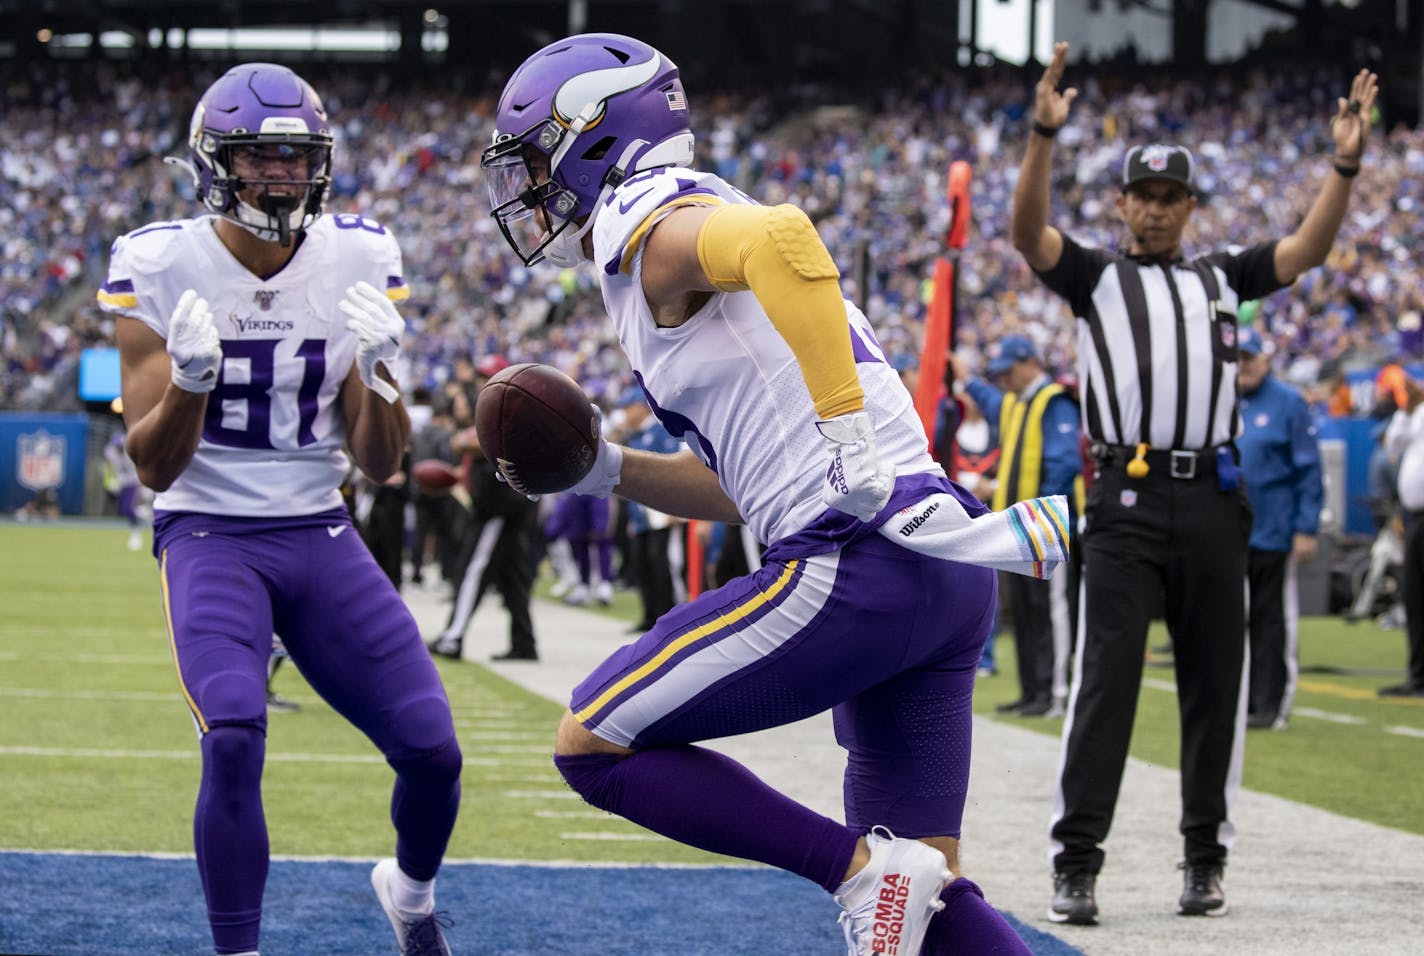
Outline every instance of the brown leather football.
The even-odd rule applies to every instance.
[[[459,467],[439,459],[430,458],[415,462],[411,468],[411,476],[423,492],[436,493],[451,488],[459,479]]]
[[[599,443],[599,419],[586,394],[573,379],[552,366],[532,362],[510,366],[491,377],[478,394],[475,412],[475,431],[485,455],[494,461],[507,482],[523,494],[546,494],[562,491],[578,483],[593,467]]]

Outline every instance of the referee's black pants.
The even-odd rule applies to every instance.
[[[1182,833],[1188,862],[1224,861],[1234,835],[1229,811],[1239,784],[1244,721],[1243,674],[1246,635],[1245,580],[1252,511],[1243,489],[1221,492],[1213,469],[1194,479],[1175,479],[1157,469],[1143,479],[1130,479],[1121,467],[1103,464],[1091,487],[1082,539],[1085,560],[1077,664],[1063,733],[1065,737],[1050,835],[1055,873],[1099,872],[1104,855],[1100,845],[1106,838],[1120,789],[1142,677],[1148,627],[1160,595],[1173,641],[1181,728]]]

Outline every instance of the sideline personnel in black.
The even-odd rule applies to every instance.
[[[1127,155],[1117,207],[1130,235],[1125,254],[1083,247],[1048,224],[1053,137],[1067,120],[1075,89],[1059,90],[1068,44],[1059,42],[1036,90],[1032,127],[1015,191],[1011,229],[1014,245],[1048,287],[1066,299],[1077,320],[1080,388],[1084,426],[1097,460],[1081,537],[1085,562],[1078,670],[1072,687],[1050,834],[1055,888],[1050,920],[1082,924],[1096,923],[1095,883],[1123,772],[1141,679],[1148,625],[1160,594],[1173,641],[1180,714],[1185,887],[1178,906],[1182,915],[1223,915],[1227,908],[1220,877],[1235,830],[1229,813],[1239,782],[1244,716],[1241,691],[1245,638],[1245,580],[1251,513],[1239,477],[1233,440],[1240,431],[1237,389],[1236,309],[1241,301],[1263,297],[1324,262],[1346,211],[1352,179],[1359,172],[1377,92],[1377,76],[1364,69],[1355,76],[1331,123],[1335,152],[1312,207],[1293,234],[1235,252],[1220,251],[1187,260],[1182,253],[1182,234],[1196,205],[1192,155],[1180,146],[1134,147]]]
[[[473,412],[479,391],[493,376],[511,364],[502,356],[490,353],[477,364],[472,390],[456,403],[455,418],[460,427],[450,442],[453,450],[463,456],[462,466],[470,498],[470,521],[466,524],[457,562],[456,590],[448,626],[428,645],[432,654],[458,660],[463,658],[463,639],[478,605],[490,587],[498,591],[510,616],[510,647],[492,656],[494,661],[538,661],[530,604],[539,558],[537,542],[542,536],[536,503],[498,479],[495,465],[484,454],[473,426]]]

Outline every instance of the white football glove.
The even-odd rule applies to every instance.
[[[876,451],[873,427],[868,413],[860,411],[817,422],[816,426],[826,440],[831,457],[822,489],[822,500],[830,507],[868,521],[874,518],[888,501],[894,486],[894,468],[879,461]]]
[[[602,436],[603,413],[596,404],[590,403],[597,418],[599,431],[599,445],[593,466],[587,475],[567,491],[572,494],[589,495],[601,498],[608,498],[621,480],[621,469],[624,452],[622,446],[610,443]]]
[[[213,315],[205,299],[198,296],[196,290],[188,289],[181,296],[170,318],[166,348],[172,363],[172,382],[183,390],[194,393],[210,393],[217,383],[223,354]]]
[[[376,365],[384,363],[393,376],[405,327],[404,321],[389,298],[370,284],[363,280],[348,288],[338,307],[349,317],[346,326],[358,339],[356,363],[362,383],[389,403],[395,403],[400,394],[391,384],[377,375]]]

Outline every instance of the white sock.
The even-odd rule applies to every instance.
[[[434,880],[421,881],[413,879],[397,866],[389,885],[393,902],[400,911],[415,914],[428,914],[434,910]]]

